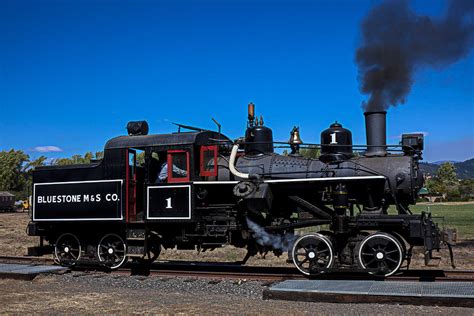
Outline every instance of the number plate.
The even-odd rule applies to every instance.
[[[149,186],[147,189],[147,219],[154,219],[167,220],[176,219],[191,219],[191,185],[174,185],[170,186]]]

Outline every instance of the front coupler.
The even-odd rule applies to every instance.
[[[441,248],[441,244],[445,244],[448,249],[450,254],[451,266],[455,268],[453,251],[452,250],[452,245],[454,245],[456,241],[457,234],[455,229],[451,229],[447,228],[440,229],[437,224],[435,224],[432,218],[430,213],[426,214],[427,213],[423,212],[422,213],[421,227],[424,234],[424,245],[425,265],[429,265],[431,260],[434,259],[439,260],[439,257],[433,257],[433,250],[438,250]]]

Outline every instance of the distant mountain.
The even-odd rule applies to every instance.
[[[439,167],[439,165],[433,163],[421,162],[420,165],[420,167],[423,172],[425,176],[430,175],[432,176],[435,175]]]
[[[474,158],[461,162],[453,164],[456,168],[458,177],[461,179],[467,179],[474,178]]]
[[[431,164],[440,165],[444,163],[449,162],[455,164],[455,163],[459,163],[459,161],[449,160],[445,160],[441,161],[431,162]]]
[[[474,158],[461,162],[455,162],[449,161],[429,163],[425,163],[423,162],[419,164],[423,172],[427,175],[435,175],[439,167],[443,163],[448,162],[452,162],[455,166],[458,178],[463,179],[469,179],[474,178]]]

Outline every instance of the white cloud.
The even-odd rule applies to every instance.
[[[60,152],[64,151],[59,147],[55,146],[38,146],[33,149],[33,151],[34,151],[42,153],[55,152]]]

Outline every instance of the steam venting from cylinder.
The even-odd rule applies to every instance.
[[[365,112],[366,135],[368,148],[365,155],[368,156],[386,156],[387,152],[386,147],[386,111],[381,111],[377,112]]]
[[[471,51],[474,43],[474,0],[453,0],[447,2],[447,9],[441,18],[436,18],[418,15],[409,8],[408,1],[404,0],[388,0],[375,7],[362,22],[361,44],[356,53],[355,59],[358,66],[358,74],[361,92],[369,95],[368,101],[363,101],[363,108],[368,112],[377,112],[386,110],[391,106],[405,103],[406,98],[411,89],[415,70],[425,67],[440,69],[453,63],[465,56]]]
[[[286,235],[281,235],[271,234],[265,231],[265,229],[254,222],[247,218],[246,217],[248,227],[253,233],[256,240],[259,245],[266,246],[270,246],[274,249],[276,249],[284,251],[288,251],[298,236],[291,233],[287,233]]]

